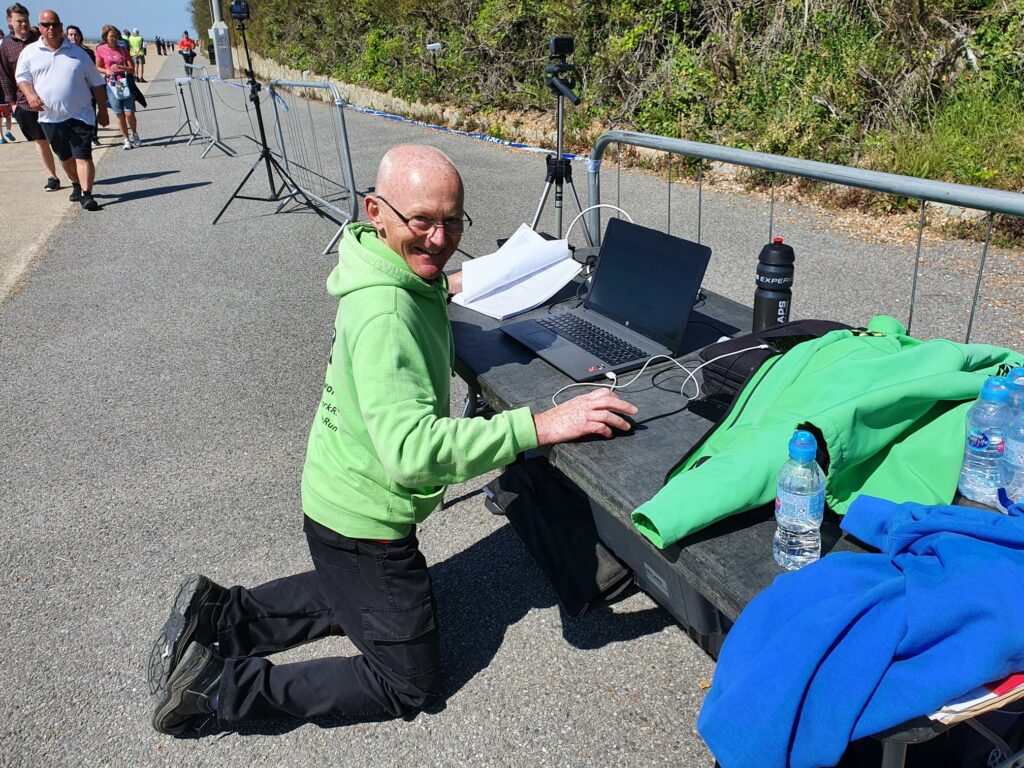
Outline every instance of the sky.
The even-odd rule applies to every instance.
[[[113,24],[122,29],[138,27],[145,40],[151,41],[157,36],[177,41],[181,37],[183,30],[188,29],[191,37],[196,37],[196,31],[192,27],[189,0],[17,0],[29,9],[31,23],[36,24],[40,10],[48,8],[56,11],[65,25],[74,24],[80,27],[87,40],[97,40],[104,24]],[[1,3],[5,9],[13,0]]]

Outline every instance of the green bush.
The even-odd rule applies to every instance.
[[[555,98],[544,82],[548,36],[573,33],[577,43],[575,89],[584,101],[567,112],[567,142],[578,149],[591,143],[597,130],[616,127],[838,163],[858,163],[895,172],[1016,189],[1024,178],[1021,156],[1024,73],[1024,0],[939,0],[929,3],[894,0],[750,0],[741,4],[730,0],[251,0],[250,45],[262,54],[285,63],[407,98],[444,102],[484,117],[503,109],[523,113],[554,110]],[[209,2],[193,0],[193,21],[200,30],[209,26]],[[437,41],[445,46],[435,61],[424,46]],[[492,130],[507,132],[514,129],[489,120]]]

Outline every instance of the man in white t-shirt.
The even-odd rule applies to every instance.
[[[40,40],[25,46],[19,58],[15,73],[15,79],[30,108],[39,112],[39,124],[54,152],[59,158],[72,183],[71,201],[80,203],[86,211],[100,210],[91,192],[96,171],[92,159],[92,134],[96,119],[103,127],[109,123],[103,78],[83,48],[68,41],[63,37],[63,26],[56,11],[42,10],[39,18]],[[94,118],[92,98],[97,104],[97,113]]]

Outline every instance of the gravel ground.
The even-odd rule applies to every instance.
[[[8,708],[0,726],[1,765],[426,765],[713,765],[693,727],[714,663],[643,593],[575,620],[561,612],[542,576],[504,520],[485,511],[479,491],[487,476],[450,490],[451,506],[434,514],[420,530],[439,599],[447,684],[445,702],[411,721],[257,724],[236,733],[175,739],[153,733],[143,665],[182,575],[201,570],[222,583],[252,584],[310,567],[300,529],[299,478],[309,423],[319,396],[336,305],[323,289],[333,259],[319,254],[336,227],[305,210],[273,216],[271,203],[236,201],[215,228],[209,223],[254,159],[241,89],[223,87],[218,109],[234,158],[178,142],[159,147],[181,122],[173,80],[181,66],[173,56],[150,88],[150,108],[139,115],[144,148],[108,154],[99,167],[100,214],[75,211],[51,239],[23,289],[0,308],[0,502],[6,532],[0,545],[3,653],[0,676]],[[358,187],[368,187],[382,152],[401,140],[430,143],[447,151],[466,176],[468,209],[476,222],[462,242],[467,254],[481,255],[533,213],[544,176],[541,157],[349,111],[346,117]],[[876,311],[907,315],[913,248],[890,248],[830,233],[828,216],[783,205],[775,228],[798,250],[797,314],[864,322]],[[715,251],[706,285],[740,301],[750,299],[756,255],[767,233],[766,210],[757,199],[705,190],[703,236]],[[931,244],[919,289],[915,331],[962,337],[976,247]],[[987,307],[976,323],[974,340],[1019,344],[1019,253],[991,252]],[[639,222],[663,227],[665,186],[648,174],[622,174],[622,200]],[[673,232],[693,236],[694,189],[673,187]],[[279,656],[282,661],[347,652],[345,640],[320,642]],[[261,195],[266,178],[258,173],[246,191]],[[455,386],[453,409],[460,405],[465,387]]]

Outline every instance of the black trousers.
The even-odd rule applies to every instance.
[[[440,649],[432,584],[414,531],[403,540],[385,543],[347,538],[305,517],[304,527],[315,570],[276,580],[251,589],[233,586],[217,615],[219,651],[226,660],[219,690],[218,720],[225,726],[251,719],[304,718],[322,715],[364,716],[403,715],[417,711],[440,692]],[[330,635],[347,635],[362,655],[276,665],[260,657]]]

